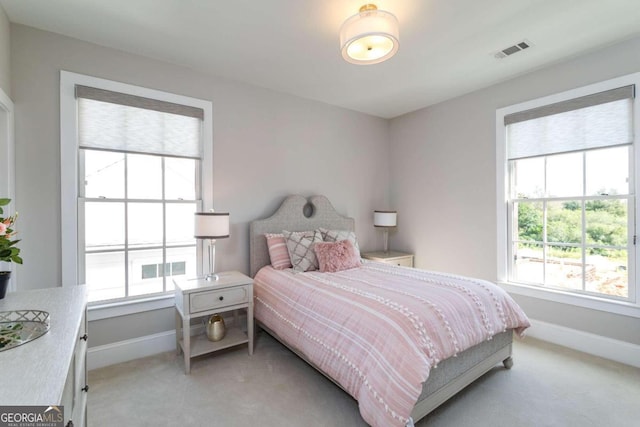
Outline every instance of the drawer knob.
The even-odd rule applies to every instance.
[[[224,299],[224,296],[220,296],[219,299],[221,301],[225,300]]]
[[[85,385],[81,390],[81,391],[88,392],[89,390],[89,385]]]
[[[88,335],[85,333],[84,335],[80,337],[80,341],[81,340],[87,341],[88,339]]]

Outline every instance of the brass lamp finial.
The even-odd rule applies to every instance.
[[[359,10],[360,13],[368,11],[377,10],[377,6],[374,4],[366,4],[362,6],[361,6]]]

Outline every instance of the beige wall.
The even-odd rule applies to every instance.
[[[10,24],[7,15],[0,4],[0,88],[11,98],[10,64]]]
[[[623,75],[640,71],[640,37],[490,87],[443,103],[396,118],[391,121],[391,203],[398,211],[398,232],[391,237],[394,248],[415,252],[418,267],[462,274],[493,280],[497,279],[495,111],[499,108]],[[564,305],[521,296],[514,296],[531,318],[630,342],[640,345],[640,319]]]
[[[381,243],[372,225],[372,210],[386,203],[389,190],[387,149],[389,137],[389,124],[386,120],[264,89],[197,73],[186,68],[118,51],[20,25],[11,24],[12,86],[16,112],[16,175],[24,265],[20,266],[18,290],[59,286],[61,278],[60,221],[59,77],[60,69],[209,100],[213,103],[214,206],[218,210],[231,213],[231,238],[217,242],[216,268],[222,270],[235,269],[248,272],[248,224],[250,220],[270,215],[286,195],[293,193],[306,195],[325,194],[338,211],[354,218],[363,249],[373,249]],[[152,316],[130,319],[131,328],[119,328],[124,320],[102,321],[93,325],[92,346],[166,330],[173,318],[170,310],[162,310],[162,320]],[[109,337],[115,329],[118,336]]]

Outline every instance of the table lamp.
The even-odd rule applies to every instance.
[[[374,210],[374,227],[383,228],[384,253],[389,253],[388,246],[388,232],[389,228],[396,227],[397,223],[397,211],[382,211]]]
[[[210,211],[212,212],[196,212],[194,219],[194,237],[197,239],[209,239],[208,252],[208,256],[209,270],[205,277],[206,281],[218,280],[219,276],[214,273],[215,240],[229,237],[229,213],[221,213]]]

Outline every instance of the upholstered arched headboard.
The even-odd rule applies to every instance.
[[[308,199],[299,195],[292,195],[287,197],[273,215],[267,218],[253,221],[250,224],[249,236],[250,262],[250,274],[253,278],[260,268],[271,263],[264,233],[280,233],[284,230],[293,231],[301,231],[314,230],[321,227],[331,229],[355,231],[355,220],[338,213],[326,197],[321,195],[312,196]]]

